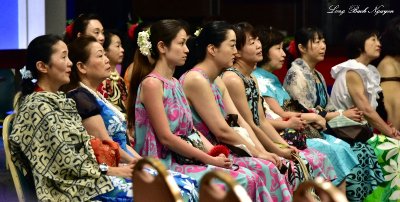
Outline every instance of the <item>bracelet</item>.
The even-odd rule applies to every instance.
[[[325,118],[327,114],[327,111],[321,111],[317,114]]]
[[[339,116],[343,116],[343,110],[341,109],[336,111],[339,112]]]

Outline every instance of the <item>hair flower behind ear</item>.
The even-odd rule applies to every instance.
[[[199,28],[195,31],[194,35],[197,37],[199,36],[203,28]]]
[[[139,32],[138,35],[137,43],[139,47],[139,49],[142,55],[146,56],[150,55],[151,50],[152,46],[151,42],[150,41],[150,28],[144,31]]]

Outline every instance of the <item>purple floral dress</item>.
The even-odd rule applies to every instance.
[[[141,156],[151,156],[159,159],[170,169],[182,173],[199,180],[208,172],[212,170],[220,170],[229,174],[241,185],[247,190],[247,192],[253,201],[274,201],[269,192],[270,191],[260,176],[245,168],[241,167],[236,171],[210,165],[181,165],[176,162],[172,151],[170,150],[159,141],[150,122],[149,117],[144,105],[140,101],[138,96],[135,106],[135,130],[136,134],[135,139],[136,142],[135,149]],[[169,126],[172,133],[178,136],[188,136],[193,129],[192,114],[182,88],[178,81],[174,79],[169,80],[153,72],[147,76],[161,80],[163,83],[163,100],[165,112],[169,121]],[[140,94],[141,86],[139,86],[138,95]]]
[[[272,162],[265,160],[257,158],[251,157],[238,157],[232,156],[233,162],[243,167],[245,167],[255,172],[260,176],[267,186],[274,201],[291,201],[291,194],[298,184],[291,184],[287,176],[280,174],[279,170]],[[201,132],[214,146],[219,143],[214,135],[212,134],[207,126],[195,109],[191,106],[195,128]],[[224,109],[224,105],[222,99],[222,95],[219,89],[215,83],[211,83],[208,77],[201,69],[194,68],[190,71],[195,71],[200,73],[203,77],[207,79],[210,83],[210,87],[212,90],[216,101],[220,108],[222,115],[225,117],[226,114]],[[184,74],[180,79],[181,85],[184,82],[186,74]]]

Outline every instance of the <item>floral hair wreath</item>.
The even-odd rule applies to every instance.
[[[150,41],[150,37],[151,33],[150,32],[150,27],[149,29],[139,32],[138,35],[137,43],[140,51],[142,55],[146,56],[150,55],[151,51],[152,45]]]
[[[32,84],[33,83],[36,83],[37,81],[38,80],[34,79],[32,74],[31,71],[26,69],[26,66],[24,66],[24,67],[19,70],[19,71],[21,74],[22,79],[31,79]]]
[[[194,34],[197,38],[200,34],[203,28],[198,28],[194,33]]]

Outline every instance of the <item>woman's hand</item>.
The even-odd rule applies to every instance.
[[[292,155],[293,153],[297,153],[298,151],[297,149],[293,149],[293,148],[289,146],[286,148],[281,148],[279,153],[277,154],[280,156],[286,159],[293,160],[295,160],[293,156]]]
[[[363,112],[358,109],[359,108],[354,107],[353,108],[347,109],[347,110],[343,112],[343,115],[355,121],[359,122],[363,121]]]
[[[302,130],[304,129],[306,125],[306,121],[305,121],[301,118],[301,114],[296,115],[298,116],[293,116],[288,119],[287,121],[288,125],[288,129],[289,128],[297,130]]]
[[[266,151],[261,153],[256,157],[262,159],[269,161],[270,161],[279,168],[282,166],[281,157],[280,157],[277,155]]]
[[[209,164],[220,167],[226,168],[228,169],[232,167],[232,161],[227,157],[223,154],[219,154],[219,155],[215,157],[209,156],[212,158],[210,162],[207,164]]]
[[[109,167],[109,169],[107,173],[107,175],[111,176],[115,176],[127,178],[132,178],[133,169],[135,164],[128,164],[123,166],[117,167]]]
[[[318,130],[324,130],[322,131],[326,130],[326,119],[323,117],[317,114],[313,114],[313,120],[310,124],[310,125]]]

